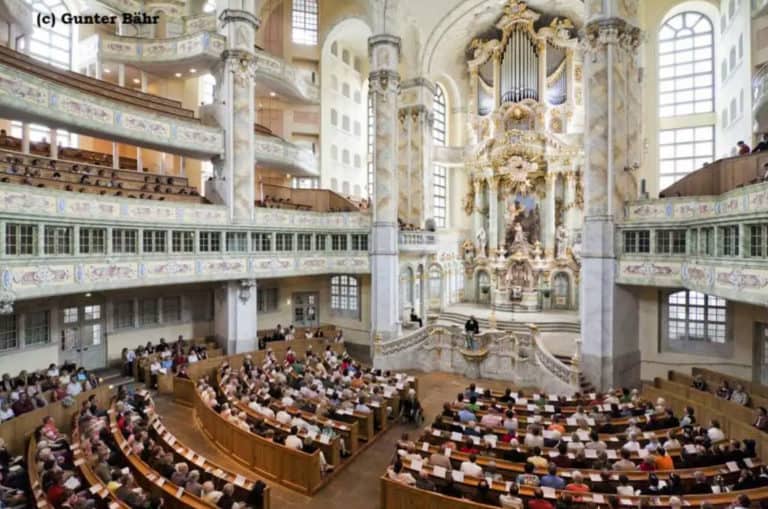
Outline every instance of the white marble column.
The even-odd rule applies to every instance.
[[[615,284],[616,259],[614,251],[615,219],[623,207],[623,175],[631,145],[635,143],[636,119],[629,112],[639,110],[640,85],[636,51],[641,39],[641,32],[637,26],[638,0],[604,0],[600,2],[586,2],[587,13],[585,31],[587,53],[585,57],[585,103],[586,107],[584,180],[585,184],[584,224],[582,239],[581,299],[582,369],[598,389],[623,386],[637,386],[640,380],[640,358],[637,316],[637,300],[629,288]]]
[[[541,228],[541,242],[546,257],[555,257],[555,251],[556,212],[556,186],[558,173],[548,172],[546,175],[546,188],[543,203],[543,210],[539,210],[542,223]]]
[[[228,354],[233,354],[252,351],[258,349],[258,341],[257,284],[255,280],[225,281],[222,286],[214,290],[214,329],[217,342],[227,349]]]
[[[58,134],[56,128],[51,128],[49,131],[49,157],[53,159],[58,159]]]
[[[119,169],[120,167],[119,143],[113,141],[112,146],[112,165],[113,169]]]
[[[22,124],[22,152],[26,154],[30,154],[30,138],[31,134],[30,129],[30,124],[26,122]]]
[[[214,113],[225,132],[225,150],[223,168],[223,178],[215,181],[214,186],[228,207],[232,220],[237,223],[249,223],[253,216],[255,196],[255,160],[253,132],[255,121],[254,40],[261,21],[252,14],[255,8],[253,0],[228,0],[231,8],[218,4],[220,33],[227,36],[228,47],[216,69],[217,96],[228,108],[217,109]]]
[[[384,341],[396,338],[400,333],[398,294],[398,189],[397,167],[398,91],[400,77],[397,70],[400,58],[400,38],[389,34],[378,34],[368,40],[371,73],[369,77],[370,89],[372,96],[374,121],[374,190],[371,258],[372,272],[372,289],[371,308],[372,340],[379,336]]]
[[[480,229],[484,227],[484,218],[482,213],[483,203],[483,180],[475,177],[472,182],[474,193],[474,201],[473,218],[474,236],[472,240],[474,244],[477,235]]]
[[[570,234],[578,228],[578,211],[579,209],[576,202],[576,190],[578,177],[578,173],[571,171],[565,172],[565,182],[564,205],[565,209],[564,218],[564,222],[566,229]],[[571,239],[574,239],[571,234]]]
[[[498,186],[498,182],[493,176],[487,181],[488,189],[489,219],[488,246],[488,255],[489,257],[494,255],[499,246],[499,209]]]

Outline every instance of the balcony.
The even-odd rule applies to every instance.
[[[766,164],[768,164],[768,152],[759,152],[755,154],[726,158],[715,161],[687,175],[662,191],[659,196],[666,197],[688,197],[721,195],[729,191],[761,181],[766,171]]]
[[[224,138],[221,128],[204,126],[195,118],[192,111],[184,109],[173,101],[52,67],[33,60],[29,57],[6,48],[0,48],[0,117],[38,123],[79,133],[206,160],[223,152]]]
[[[255,73],[257,82],[266,86],[268,90],[260,90],[257,86],[257,93],[265,94],[272,90],[284,98],[291,98],[299,102],[317,104],[320,100],[320,91],[316,76],[312,72],[295,66],[276,56],[270,54],[260,48],[255,47]]]
[[[15,26],[21,29],[21,33],[17,33],[16,36],[24,34],[31,34],[33,30],[34,13],[30,5],[23,0],[6,0],[0,3],[0,19],[8,21],[12,21]]]
[[[370,230],[370,217],[359,212],[325,212],[256,208],[252,222],[247,225],[230,225],[225,206],[160,202],[72,193],[0,183],[0,224],[19,223],[36,225],[33,255],[11,255],[1,252],[0,290],[19,299],[121,288],[246,278],[265,278],[338,273],[368,274],[370,267],[367,251],[297,251],[295,237],[293,243],[294,250],[278,251],[273,237],[270,251],[253,251],[247,235],[243,251],[230,251],[225,239],[227,233],[261,233],[266,235],[301,233],[318,235],[359,233],[364,234]],[[220,232],[222,251],[214,253],[170,251],[172,231],[193,232],[194,239],[200,235],[199,230]],[[46,255],[41,252],[44,225],[71,227],[71,255]],[[82,254],[77,230],[83,227],[104,229],[104,251],[99,254]],[[112,252],[112,228],[136,230],[137,253],[124,254]],[[166,249],[157,253],[142,253],[142,233],[144,229],[165,231]]]
[[[175,38],[161,39],[148,39],[111,35],[95,34],[81,41],[80,48],[81,58],[79,64],[83,67],[98,61],[130,64],[135,67],[165,78],[172,78],[176,72],[185,72],[192,66],[201,74],[208,72],[219,59],[226,46],[226,37],[215,33],[215,22],[213,31],[198,31]],[[195,28],[206,28],[209,18],[194,18],[190,21]]]
[[[768,304],[768,263],[764,246],[760,243],[754,252],[751,247],[753,236],[750,228],[755,227],[760,235],[766,235],[761,224],[768,215],[768,183],[760,183],[734,189],[718,196],[677,197],[630,203],[625,207],[625,216],[618,228],[616,252],[620,253],[618,259],[616,282],[621,284],[675,288],[684,287],[736,301],[762,305]],[[677,252],[667,252],[670,244],[659,250],[659,235],[672,230],[684,230],[685,245],[679,247]],[[643,254],[624,245],[626,231],[645,232],[648,244]],[[731,228],[732,248],[737,254],[725,254],[725,228]]]
[[[273,134],[268,130],[257,124],[254,137],[254,157],[257,166],[285,171],[296,177],[319,177],[319,158],[309,150],[301,148],[286,140]]]
[[[437,234],[435,232],[422,230],[406,231],[400,230],[398,238],[399,251],[402,252],[416,254],[435,254],[438,250]]]

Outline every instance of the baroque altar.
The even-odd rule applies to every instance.
[[[578,307],[577,291],[580,266],[580,241],[583,203],[581,173],[584,107],[583,103],[582,52],[571,20],[536,13],[523,2],[510,0],[493,29],[470,43],[468,66],[470,86],[469,117],[470,142],[465,166],[469,169],[469,190],[464,201],[465,212],[472,217],[472,232],[463,245],[464,264],[469,287],[475,301],[504,311],[536,311],[553,308],[574,309]]]

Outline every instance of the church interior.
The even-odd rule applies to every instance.
[[[768,352],[768,0],[25,0],[0,0],[0,508],[67,509],[569,509],[635,507],[768,508]]]

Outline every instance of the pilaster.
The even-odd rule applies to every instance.
[[[383,340],[395,339],[399,334],[398,275],[398,205],[399,200],[397,171],[398,99],[400,77],[397,71],[400,58],[400,38],[389,34],[378,34],[368,39],[371,69],[369,80],[373,106],[374,124],[374,152],[373,156],[374,172],[373,213],[371,256],[372,284],[371,314],[372,322],[372,340],[378,336]]]
[[[247,223],[252,220],[255,200],[255,188],[254,167],[255,163],[254,142],[255,107],[254,52],[255,34],[260,25],[260,20],[252,14],[255,8],[253,0],[229,0],[218,10],[219,32],[227,37],[227,49],[221,54],[221,60],[215,69],[217,88],[217,97],[228,107],[218,109],[215,114],[226,135],[222,174],[215,184],[216,191],[228,206],[232,220],[237,223]]]
[[[556,186],[558,173],[546,173],[546,191],[543,210],[541,210],[542,225],[541,232],[541,240],[546,256],[554,256],[555,248],[556,210]]]
[[[252,351],[258,349],[257,284],[255,280],[241,280],[239,281],[228,281],[215,290],[214,296],[215,300],[214,327],[216,337],[219,344],[225,347],[229,355],[238,353]]]
[[[495,177],[491,177],[488,182],[489,225],[488,241],[489,249],[488,256],[491,256],[498,249],[499,243],[499,209],[498,186],[498,182]]]
[[[629,166],[635,119],[628,114],[628,104],[640,97],[636,59],[642,31],[636,26],[638,0],[604,0],[596,2],[587,2],[587,23],[585,27],[585,104],[586,108],[584,186],[584,222],[582,239],[581,312],[584,372],[589,374],[598,389],[621,386],[636,386],[640,379],[640,357],[637,318],[637,300],[629,289],[615,284],[616,258],[614,251],[615,219],[621,212],[627,193],[624,168]]]

